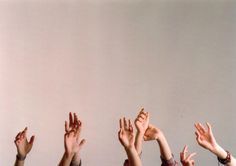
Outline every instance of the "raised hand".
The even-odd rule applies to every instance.
[[[144,111],[144,108],[142,108],[137,117],[135,120],[135,125],[137,129],[138,132],[144,134],[147,128],[148,128],[149,122],[149,113]]]
[[[144,140],[147,141],[154,140],[158,140],[160,136],[161,134],[162,136],[162,131],[158,128],[150,124],[149,124],[147,129],[146,130],[146,131],[144,135]]]
[[[206,149],[210,150],[212,152],[216,149],[217,145],[217,143],[213,134],[212,131],[211,125],[209,123],[205,123],[207,124],[207,131],[200,123],[196,123],[195,126],[196,130],[195,135],[196,133],[196,139],[199,145]]]
[[[65,123],[65,129],[64,142],[65,152],[58,166],[80,165],[80,158],[79,153],[81,149],[85,142],[85,140],[84,139],[80,140],[80,135],[82,127],[82,122],[80,121],[75,113],[72,116],[72,113],[69,113],[69,124],[66,120]]]
[[[27,127],[21,132],[19,132],[15,138],[15,141],[14,141],[17,148],[17,154],[18,158],[23,159],[25,158],[27,154],[31,151],[34,141],[35,136],[31,136],[30,141],[27,140]]]
[[[65,145],[65,149],[67,154],[73,154],[79,153],[80,150],[83,145],[84,145],[85,141],[83,138],[80,142],[80,135],[82,127],[82,123],[78,118],[76,114],[74,113],[72,117],[72,113],[69,113],[69,126],[67,120],[65,123],[65,135],[64,139]]]
[[[191,158],[196,155],[196,153],[192,153],[188,155],[187,156],[188,150],[188,146],[185,145],[184,149],[183,150],[180,154],[180,160],[183,166],[194,166],[195,165],[195,161]]]
[[[124,117],[122,120],[121,118],[119,122],[120,124],[120,129],[118,133],[119,140],[122,145],[123,145],[125,149],[128,149],[134,147],[134,143],[135,139],[134,136],[133,127],[130,120],[127,121]]]
[[[123,163],[126,165],[137,166],[142,166],[142,164],[139,156],[137,150],[136,152],[135,145],[134,146],[135,139],[134,134],[133,127],[130,120],[127,121],[124,117],[122,120],[121,118],[119,122],[120,124],[120,129],[118,133],[119,140],[120,142],[123,146],[126,152],[128,158],[128,162]]]

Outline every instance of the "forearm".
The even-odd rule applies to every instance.
[[[139,156],[140,155],[141,155],[142,150],[142,146],[144,133],[142,133],[138,131],[136,135],[135,142],[135,148]]]
[[[165,160],[170,160],[172,157],[172,153],[167,141],[163,133],[161,134],[160,135],[160,136],[157,140],[157,141],[159,145],[161,157]]]
[[[132,147],[132,148],[125,149],[125,150],[127,154],[130,165],[131,166],[142,166],[141,160],[135,148],[136,147]]]
[[[67,154],[65,152],[59,164],[59,166],[70,166],[71,160],[72,162],[73,155],[71,154]]]
[[[232,155],[231,158],[231,162],[225,165],[228,166],[236,166],[236,160]]]
[[[81,166],[81,161],[80,154],[78,153],[74,155],[70,164],[70,166]]]
[[[217,144],[215,148],[212,150],[211,151],[211,152],[221,159],[225,159],[227,157],[227,153],[221,146]],[[228,166],[236,166],[236,162],[235,158],[231,155],[231,161],[228,163],[224,165]]]

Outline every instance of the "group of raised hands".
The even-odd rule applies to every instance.
[[[150,123],[150,114],[142,109],[137,116],[134,122],[136,133],[130,119],[123,118],[119,120],[120,130],[119,128],[118,137],[120,142],[124,148],[128,158],[124,163],[124,166],[142,166],[141,158],[142,150],[142,145],[143,141],[149,141],[156,140],[159,146],[160,152],[160,157],[162,162],[162,166],[177,166],[179,165],[175,160],[172,153],[164,134],[162,130],[151,124]],[[59,166],[81,166],[80,150],[85,143],[85,140],[80,138],[81,131],[82,127],[82,122],[78,118],[76,114],[69,113],[69,122],[65,121],[64,147],[65,151],[59,163]],[[236,160],[229,152],[225,150],[217,143],[213,134],[211,125],[207,122],[207,129],[199,123],[195,123],[196,133],[196,139],[199,145],[204,148],[208,150],[215,155],[216,155],[219,162],[226,166],[236,166]],[[17,153],[16,157],[15,166],[24,166],[24,162],[28,153],[30,152],[33,146],[35,136],[32,136],[28,142],[27,135],[27,127],[21,132],[19,132],[15,138],[15,144],[17,149]],[[183,166],[194,166],[195,164],[193,157],[197,153],[188,153],[188,148],[186,145],[183,150],[180,154],[180,160]]]
[[[120,142],[124,148],[126,152],[128,159],[124,161],[124,166],[142,166],[141,158],[143,140],[148,141],[156,140],[159,146],[160,152],[160,157],[162,162],[162,166],[177,166],[179,165],[175,160],[172,153],[164,134],[162,130],[151,124],[150,123],[150,116],[148,112],[145,112],[143,108],[139,113],[134,122],[136,130],[136,135],[134,129],[134,128],[130,119],[124,118],[120,119],[120,129],[118,135]],[[207,130],[200,122],[195,124],[196,131],[195,131],[197,143],[202,147],[208,150],[217,156],[218,162],[226,166],[236,166],[236,161],[234,157],[227,151],[226,151],[217,143],[213,134],[211,125],[207,122]],[[183,166],[194,166],[195,162],[193,158],[197,153],[188,153],[188,147],[186,144],[185,146],[180,154],[180,161]]]

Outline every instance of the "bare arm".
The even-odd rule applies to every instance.
[[[145,133],[144,138],[145,141],[156,140],[158,143],[160,150],[161,157],[165,160],[170,160],[172,157],[172,153],[168,143],[162,131],[158,128],[150,124],[149,124],[148,128]]]
[[[69,126],[66,120],[65,125],[65,130],[66,132],[64,136],[64,143],[65,151],[61,160],[59,164],[59,166],[65,166],[76,165],[76,166],[80,164],[81,160],[79,154],[79,152],[82,146],[83,146],[85,142],[84,138],[81,142],[80,139],[80,135],[82,127],[82,122],[79,120],[78,119],[76,114],[74,114],[74,118],[70,112],[69,117]]]
[[[128,121],[124,118],[122,119],[120,119],[120,129],[118,133],[118,136],[120,141],[126,152],[130,165],[131,166],[142,166],[142,164],[134,144],[135,139],[134,137],[133,128],[130,120]]]
[[[137,130],[136,136],[135,139],[135,147],[139,155],[141,155],[142,151],[142,146],[144,134],[147,128],[148,128],[149,120],[149,113],[144,111],[143,107],[135,120],[135,126]]]

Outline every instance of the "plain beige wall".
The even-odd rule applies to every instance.
[[[196,161],[197,165],[217,165],[216,158],[196,145],[193,124],[197,121],[203,122],[208,121],[212,123],[215,136],[221,145],[236,155],[235,117],[236,101],[236,2],[224,0],[220,1],[140,1],[128,1],[124,0],[108,1],[26,1],[10,0],[0,2],[0,134],[0,166],[13,165],[16,149],[13,142],[15,135],[27,125],[29,129],[29,135],[33,133],[37,136],[31,153],[27,158],[26,165],[43,166],[52,166],[58,163],[63,153],[63,145],[64,123],[69,111],[77,112],[84,123],[84,127],[82,136],[88,140],[82,151],[83,165],[121,166],[125,157],[125,153],[117,139],[118,121],[119,117],[124,116],[134,119],[137,112],[143,106],[151,115],[151,122],[163,129],[171,146],[177,160],[184,145],[188,144],[191,151],[197,152]],[[160,165],[159,150],[155,142],[144,143],[142,158],[144,165],[153,166]]]

